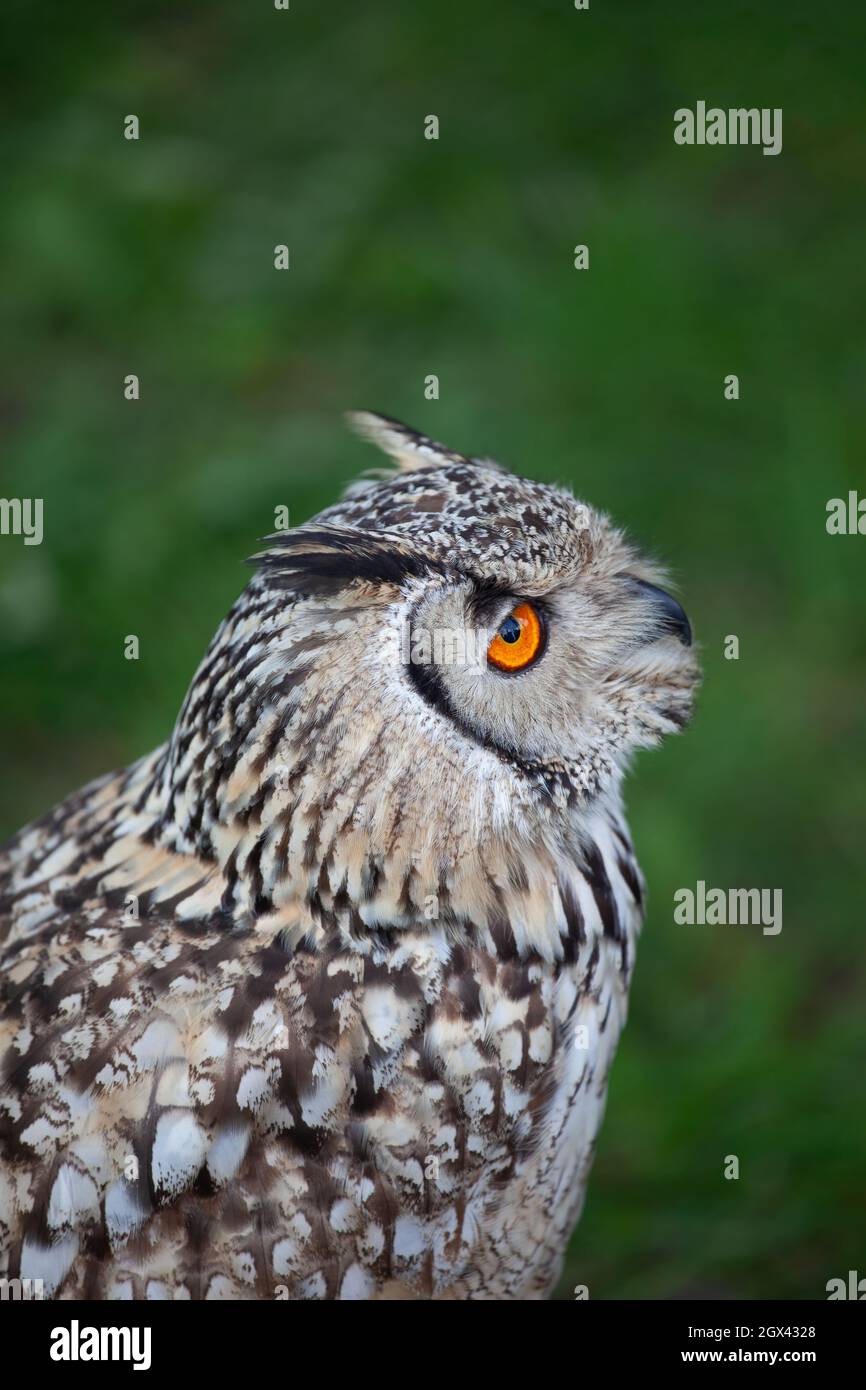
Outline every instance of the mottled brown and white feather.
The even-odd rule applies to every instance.
[[[566,493],[450,452],[394,422],[363,416],[359,427],[397,459],[398,472],[365,484],[303,527],[268,539],[250,583],[217,632],[192,684],[169,742],[125,771],[99,779],[18,835],[0,856],[0,1273],[41,1280],[56,1298],[535,1298],[551,1290],[583,1198],[613,1054],[624,1019],[644,890],[624,819],[620,785],[630,754],[686,722],[697,675],[693,651],[671,631],[652,596],[659,576],[604,518]],[[493,627],[519,598],[542,605],[550,631],[543,659],[519,678],[500,678],[480,657],[418,673],[401,655],[407,630]]]

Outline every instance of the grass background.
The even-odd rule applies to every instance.
[[[586,14],[562,0],[355,4],[294,0],[286,14],[266,0],[56,5],[10,0],[0,159],[4,171],[0,495],[44,497],[44,545],[0,537],[0,832],[9,833],[84,781],[163,740],[210,634],[246,579],[242,564],[282,503],[302,522],[375,458],[341,429],[345,407],[382,408],[468,452],[490,453],[530,476],[566,482],[656,550],[677,574],[704,653],[706,682],[692,731],[641,760],[628,790],[632,828],[650,886],[650,912],[585,1216],[572,1241],[561,1296],[583,1281],[594,1297],[823,1297],[827,1279],[866,1267],[863,849],[864,538],[826,535],[826,501],[864,485],[866,12],[860,3],[593,3]],[[784,931],[773,939],[750,927],[676,927],[672,893],[701,879],[712,885],[784,889]],[[696,103],[784,108],[784,149],[676,147],[672,111]],[[273,270],[274,244],[290,245],[291,271]],[[124,375],[140,375],[141,401],[123,400]],[[574,244],[590,245],[590,271],[573,270]],[[141,661],[122,659],[125,634],[139,634]],[[740,375],[741,400],[724,401],[723,377]],[[140,116],[140,141],[122,139],[125,114]],[[440,375],[441,400],[423,400],[426,374]],[[740,1156],[740,1180],[723,1180],[725,1155]],[[439,142],[421,138],[428,113],[441,121]],[[739,661],[722,658],[726,634],[740,637]]]

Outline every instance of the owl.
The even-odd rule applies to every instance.
[[[632,754],[687,723],[698,677],[689,624],[658,572],[605,517],[560,488],[522,479],[489,461],[460,455],[386,417],[358,414],[353,424],[392,459],[310,522],[267,538],[246,588],[215,634],[166,743],[124,770],[100,777],[18,834],[0,856],[0,1275],[40,1283],[44,1296],[62,1299],[541,1299],[553,1289],[584,1197],[611,1064],[625,1013],[645,890],[623,813],[622,780]]]

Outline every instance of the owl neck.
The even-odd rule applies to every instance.
[[[256,780],[250,772],[235,771],[227,795],[192,796],[189,778],[183,786],[169,778],[155,829],[161,845],[213,873],[209,907],[234,926],[246,924],[281,936],[287,946],[338,939],[347,947],[364,951],[394,931],[462,932],[500,957],[566,959],[584,943],[592,919],[600,932],[620,941],[622,913],[611,883],[640,882],[621,809],[618,781],[564,815],[534,815],[534,798],[514,796],[512,787],[492,793],[494,804],[511,795],[512,818],[495,826],[478,805],[468,809],[455,804],[444,835],[430,799],[421,805],[406,783],[398,800],[376,794],[375,784],[363,777],[323,791],[322,765],[311,748],[306,758],[295,758],[282,781],[268,762]],[[164,749],[153,785],[170,772],[170,748]]]

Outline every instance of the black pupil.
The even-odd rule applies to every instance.
[[[509,616],[504,620],[499,629],[499,634],[505,642],[512,644],[519,639],[521,632],[521,626],[517,619],[513,616]]]

